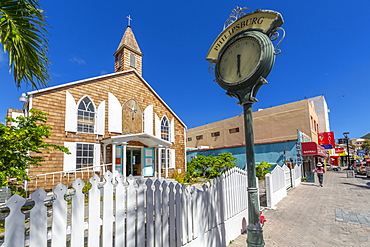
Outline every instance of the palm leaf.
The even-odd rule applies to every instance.
[[[50,79],[48,72],[50,62],[47,57],[48,51],[48,41],[46,36],[48,33],[46,28],[48,27],[46,20],[37,0],[0,0],[0,41],[3,46],[4,52],[8,53],[9,63],[9,72],[13,71],[14,80],[17,88],[20,88],[22,81],[26,86],[31,85],[33,89],[42,86],[47,86]]]

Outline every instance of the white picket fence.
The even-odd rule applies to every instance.
[[[276,209],[276,204],[284,198],[287,194],[287,189],[296,187],[300,184],[302,175],[301,166],[295,165],[294,169],[291,169],[285,165],[281,166],[277,165],[271,172],[265,176],[266,188],[266,192],[267,208],[272,209]]]
[[[132,246],[164,247],[187,246],[192,247],[225,246],[244,231],[247,224],[247,176],[246,172],[237,168],[233,168],[203,187],[203,191],[174,182],[167,183],[163,180],[141,179],[128,178],[127,183],[123,183],[122,174],[115,177],[109,171],[104,174],[105,185],[98,186],[100,179],[96,174],[90,178],[91,188],[87,196],[88,202],[82,191],[85,184],[81,179],[77,179],[72,185],[74,192],[70,197],[70,202],[64,199],[69,190],[66,186],[60,183],[53,189],[55,199],[48,208],[43,204],[47,194],[43,189],[39,188],[31,196],[35,204],[29,215],[29,222],[25,224],[26,217],[21,208],[27,200],[15,194],[8,200],[7,205],[10,209],[10,213],[5,220],[5,235],[3,247],[18,247],[22,246],[38,247],[49,246],[53,247],[112,246]]]

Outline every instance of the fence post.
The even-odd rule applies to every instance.
[[[88,216],[88,246],[92,246],[98,244],[96,243],[100,243],[100,228],[101,224],[100,213],[100,192],[98,188],[98,183],[100,179],[95,173],[89,180],[91,184],[91,188],[89,191],[89,202],[88,209],[89,207]]]
[[[65,247],[66,239],[67,217],[67,202],[64,198],[64,194],[65,195],[67,191],[67,187],[61,183],[60,183],[53,189],[53,193],[56,195],[56,199],[53,203],[53,207],[52,216],[53,220],[52,225],[52,247]]]
[[[134,186],[135,181],[131,174],[127,179],[128,185],[129,183],[127,190],[127,209],[126,213],[127,217],[127,238],[126,236],[127,242],[127,246],[135,246],[135,239],[136,223],[135,225],[136,219],[136,212],[135,207],[137,202],[136,201],[136,190]]]
[[[10,212],[9,216],[5,218],[5,229],[6,227],[4,242],[7,247],[17,247],[24,246],[24,235],[25,227],[24,223],[25,219],[25,215],[21,212],[21,208],[27,200],[16,194],[8,200],[6,204],[9,208]]]
[[[176,229],[175,220],[175,198],[174,189],[175,185],[171,182],[169,185],[169,227],[169,246],[175,246],[176,242],[175,229]]]
[[[147,191],[146,189],[146,246],[149,247],[154,247],[154,241],[155,237],[154,232],[154,202],[152,185],[153,183],[152,178],[151,180],[150,178],[146,180]]]
[[[144,215],[145,217],[144,208],[144,190],[143,186],[144,182],[142,178],[140,178],[136,180],[136,181],[138,185],[137,194],[136,199],[137,197],[137,206],[136,204],[137,210],[137,231],[136,235],[137,239],[137,246],[145,246],[145,220]]]
[[[75,193],[72,198],[72,207],[71,228],[71,245],[72,247],[83,246],[84,244],[84,195],[82,192],[82,188],[83,188],[85,184],[79,177],[72,185],[75,190]]]
[[[161,221],[162,223],[161,215],[162,211],[161,194],[160,188],[161,182],[157,179],[154,183],[155,189],[154,193],[155,211],[155,246],[162,246],[162,227]]]
[[[46,197],[46,193],[43,189],[39,188],[33,194],[32,192],[31,198],[35,201],[35,206],[31,209],[30,214],[30,247],[47,247],[47,209],[44,204],[44,200]]]
[[[163,181],[162,186],[162,235],[163,242],[162,246],[165,247],[169,247],[169,223],[168,218],[169,212],[168,203],[169,205],[168,197],[168,193],[167,188],[168,186],[166,181]]]
[[[113,237],[112,235],[113,231],[113,219],[114,221],[113,212],[113,186],[112,182],[113,178],[113,174],[109,171],[104,175],[105,182],[103,190],[103,205],[102,236],[102,243],[103,247],[107,247],[112,245]]]
[[[272,180],[272,176],[270,173],[265,175],[266,188],[266,192],[267,208],[271,209],[275,209],[274,205],[273,204],[273,194],[274,190]]]

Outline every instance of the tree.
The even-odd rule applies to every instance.
[[[236,158],[230,153],[221,153],[216,156],[213,154],[209,156],[201,155],[197,155],[195,159],[188,163],[187,170],[190,178],[201,177],[210,178],[214,178],[222,174],[226,170],[236,166],[235,162]]]
[[[68,148],[54,144],[46,143],[45,139],[51,135],[52,128],[46,124],[48,114],[37,110],[32,109],[29,111],[31,115],[27,117],[5,118],[7,122],[12,122],[14,126],[6,126],[0,123],[0,186],[10,186],[13,192],[21,192],[22,189],[17,186],[17,183],[21,183],[29,179],[27,172],[27,169],[31,166],[38,166],[45,160],[39,154],[46,150],[59,150],[65,153],[69,154]]]
[[[361,146],[361,148],[366,150],[367,154],[369,154],[370,152],[370,140],[368,140],[366,139]]]
[[[9,72],[13,71],[14,80],[17,88],[20,88],[23,81],[27,86],[31,84],[32,88],[38,88],[38,86],[47,86],[50,79],[48,72],[48,67],[50,63],[47,56],[48,52],[48,41],[46,37],[48,33],[46,29],[48,26],[43,13],[39,5],[38,0],[0,0],[0,43],[2,43],[4,52],[8,53],[9,63]]]

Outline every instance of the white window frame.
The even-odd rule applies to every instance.
[[[96,117],[97,113],[97,109],[92,99],[87,95],[86,95],[82,97],[77,104],[77,132],[81,133],[85,133],[94,134],[95,132]],[[79,118],[80,112],[82,112],[84,117],[85,113],[92,114],[94,115],[89,117],[92,118],[92,121],[89,122],[89,121],[80,120]],[[90,102],[86,105],[84,106],[87,107],[85,110],[81,109],[79,109],[80,104],[83,102],[86,97]],[[79,131],[79,124],[83,125],[90,126],[91,129],[88,131],[84,131],[85,128],[83,127]],[[88,105],[91,104],[93,108],[93,111],[89,111],[86,109],[90,106]]]
[[[171,137],[170,138],[171,132],[171,126],[169,121],[167,117],[165,116],[163,116],[160,123],[161,129],[161,139],[168,141],[172,140],[170,139]]]
[[[95,143],[79,142],[64,142],[64,146],[68,148],[71,154],[64,154],[64,158],[63,163],[64,161],[63,167],[63,171],[68,172],[74,171],[78,169],[77,166],[77,144],[86,144],[93,145],[93,162],[91,167],[94,166],[94,171],[99,171],[100,169],[100,144]]]
[[[172,169],[176,168],[175,159],[175,149],[171,149],[161,148],[160,151],[161,149],[160,155],[161,153],[161,158],[160,160],[162,169],[166,169],[166,157],[167,159],[168,168],[171,169]],[[166,156],[166,150],[167,152],[167,157]]]
[[[88,143],[76,143],[76,169],[80,169],[89,167],[94,166],[94,144]],[[89,160],[88,162],[84,164],[83,160]],[[81,146],[81,150],[79,150],[79,146]],[[81,160],[78,162],[79,158]]]

